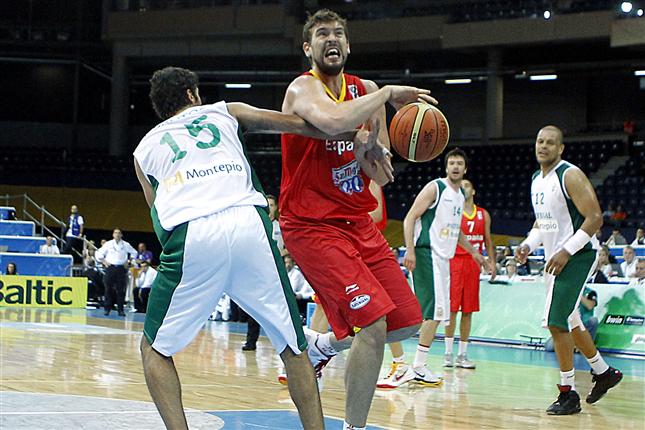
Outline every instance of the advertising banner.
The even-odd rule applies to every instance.
[[[19,307],[77,308],[85,308],[87,301],[87,278],[61,277],[0,275],[0,306]]]

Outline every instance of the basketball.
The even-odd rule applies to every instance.
[[[404,106],[396,113],[390,125],[389,132],[391,144],[398,154],[410,161],[421,162],[432,160],[442,153],[449,140],[449,126],[447,120],[441,111],[434,106],[424,103],[416,102]]]

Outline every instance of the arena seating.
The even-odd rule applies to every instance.
[[[18,275],[45,276],[71,276],[73,261],[71,255],[44,255],[38,254],[39,247],[46,242],[44,238],[34,236],[35,226],[33,222],[27,221],[0,221],[0,267],[3,275],[8,263],[15,263],[18,269]]]

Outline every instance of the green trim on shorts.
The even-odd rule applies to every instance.
[[[155,341],[156,335],[164,320],[170,305],[172,297],[183,276],[183,268],[187,230],[189,223],[187,222],[179,225],[169,232],[162,229],[155,209],[153,205],[152,214],[153,225],[161,243],[163,250],[160,256],[160,264],[157,269],[158,273],[153,283],[149,297],[144,326],[144,334],[151,345]]]
[[[420,304],[424,320],[434,320],[435,300],[435,291],[432,252],[430,248],[421,247],[415,249],[416,259],[417,264],[415,269],[412,273],[413,277],[415,294]]]
[[[596,250],[582,250],[570,257],[569,261],[562,271],[555,279],[550,307],[548,315],[548,325],[563,328],[569,330],[568,318],[575,309],[578,298],[585,285],[587,278],[596,258]]]
[[[300,351],[305,351],[307,348],[307,343],[302,326],[301,318],[294,293],[290,283],[283,259],[281,256],[276,243],[272,238],[273,225],[269,217],[267,208],[263,207],[255,206],[256,210],[262,221],[266,234],[267,240],[271,248],[276,268],[278,272],[290,315],[297,337],[297,341]],[[282,351],[278,351],[280,354]]]

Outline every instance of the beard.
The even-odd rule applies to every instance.
[[[325,64],[324,59],[320,61],[313,59],[313,63],[317,66],[320,71],[329,76],[335,76],[341,73],[344,67],[346,61],[346,57],[344,57],[342,62],[334,65]]]

